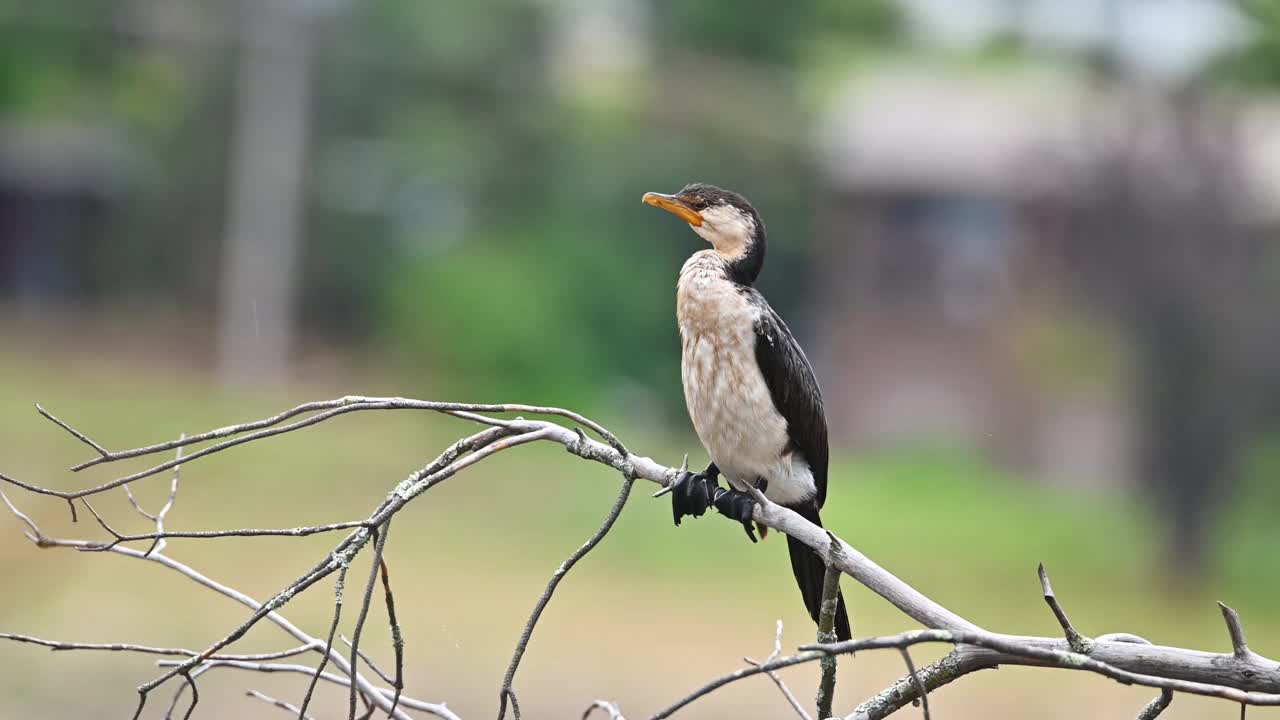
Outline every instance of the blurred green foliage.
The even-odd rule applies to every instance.
[[[451,393],[587,404],[643,387],[657,406],[679,406],[672,293],[676,270],[699,241],[672,219],[642,208],[637,199],[647,190],[673,190],[696,179],[741,190],[763,209],[773,241],[763,286],[789,317],[806,279],[806,246],[815,198],[804,84],[830,67],[900,41],[902,25],[890,1],[803,0],[782,11],[724,0],[696,4],[641,0],[634,5],[653,56],[604,80],[605,93],[571,69],[594,58],[565,54],[564,32],[578,14],[592,11],[523,0],[430,3],[379,0],[328,6],[309,24],[314,40],[301,315],[308,330],[334,340],[364,342],[385,349],[411,384],[449,377]],[[225,212],[229,138],[234,126],[240,33],[234,7],[178,0],[161,15],[141,3],[59,0],[36,5],[0,0],[0,115],[13,124],[106,126],[120,133],[131,155],[128,196],[110,204],[89,246],[112,250],[85,257],[89,296],[170,303],[211,314],[216,306],[216,268]]]
[[[901,20],[894,6],[887,2],[844,2],[840,0],[800,0],[788,4],[785,12],[780,12],[777,4],[768,0],[756,0],[692,3],[675,0],[655,0],[653,4],[663,46],[680,51],[695,51],[729,55],[754,61],[802,68],[813,56],[814,49],[831,43],[856,48],[880,47],[892,43],[901,30]]]
[[[1250,30],[1251,38],[1243,47],[1221,59],[1215,73],[1226,81],[1254,87],[1280,88],[1280,0],[1240,0],[1234,4],[1252,23]]]
[[[672,190],[695,179],[741,190],[762,209],[773,240],[762,287],[804,336],[800,299],[809,269],[806,246],[816,199],[811,153],[813,95],[861,59],[906,44],[905,22],[893,0],[799,0],[782,12],[771,2],[639,0],[632,7],[651,55],[621,70],[587,73],[600,88],[571,72],[594,58],[566,55],[564,26],[584,9],[527,0],[376,1],[328,5],[311,26],[315,35],[302,314],[309,330],[339,341],[369,342],[386,349],[411,382],[457,379],[453,392],[499,397],[530,391],[540,399],[590,404],[632,385],[656,392],[659,405],[678,407],[671,294],[676,270],[698,241],[671,219],[642,209],[636,200],[646,190]],[[137,152],[129,199],[111,206],[97,246],[112,248],[87,259],[93,293],[183,304],[212,313],[225,204],[226,138],[231,134],[238,36],[233,6],[174,0],[171,17],[191,24],[172,35],[141,3],[0,0],[0,112],[8,122],[107,124],[123,132]],[[1238,5],[1254,22],[1252,41],[1213,70],[1227,80],[1280,87],[1280,1],[1245,0]],[[996,53],[1007,63],[1022,56]]]
[[[654,3],[652,29],[661,52],[648,77],[619,78],[627,86],[606,102],[571,85],[546,93],[524,83],[552,59],[544,21],[523,2],[488,2],[473,43],[434,42],[439,30],[413,31],[432,23],[430,10],[398,3],[377,3],[365,10],[374,38],[395,37],[397,52],[431,69],[412,93],[356,116],[363,125],[384,118],[371,132],[391,136],[400,177],[425,177],[431,191],[463,206],[464,221],[446,228],[429,224],[409,238],[377,300],[377,334],[403,366],[433,368],[449,376],[451,388],[490,398],[515,396],[589,405],[628,387],[659,388],[658,405],[678,406],[678,375],[672,296],[678,266],[699,241],[682,226],[639,205],[638,196],[648,190],[673,190],[694,179],[715,182],[743,191],[763,209],[774,239],[764,285],[785,308],[803,285],[805,242],[814,201],[807,143],[809,119],[778,109],[797,105],[797,90],[784,80],[802,76],[815,57],[802,49],[817,37],[876,48],[893,39],[897,24],[887,2],[863,3],[854,11],[832,2],[801,2],[786,13],[744,13],[736,3]],[[346,79],[343,88],[368,88],[366,83]],[[440,73],[458,80],[438,82]]]

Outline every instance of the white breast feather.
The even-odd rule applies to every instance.
[[[762,477],[768,481],[767,496],[775,502],[792,505],[816,493],[811,471],[803,460],[787,452],[787,423],[774,406],[770,392],[756,362],[754,324],[761,312],[724,275],[724,260],[709,249],[692,256],[682,269],[677,288],[677,314],[682,338],[682,377],[686,403],[694,428],[713,461],[729,481],[740,487]]]

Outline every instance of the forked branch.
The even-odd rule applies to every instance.
[[[164,566],[249,608],[249,618],[199,651],[122,643],[102,644],[50,641],[17,634],[0,634],[0,639],[39,644],[56,649],[105,650],[167,655],[175,659],[160,661],[164,673],[139,687],[138,716],[150,691],[176,677],[182,680],[169,712],[186,688],[192,693],[191,713],[200,697],[194,680],[213,668],[226,667],[263,672],[301,673],[313,683],[300,706],[258,694],[252,696],[305,718],[314,684],[322,680],[348,688],[347,716],[354,719],[361,704],[366,718],[375,710],[395,718],[407,718],[403,708],[458,720],[450,708],[403,695],[404,640],[396,613],[384,556],[390,520],[407,504],[444,481],[498,453],[534,442],[554,442],[577,457],[609,466],[624,477],[621,492],[599,529],[555,571],[523,630],[500,688],[500,719],[507,705],[520,717],[513,679],[538,621],[563,576],[609,532],[637,478],[668,488],[680,471],[631,452],[606,428],[572,411],[551,407],[433,402],[394,397],[351,396],[300,405],[271,417],[130,450],[112,451],[38,405],[39,413],[94,451],[95,456],[72,470],[177,450],[175,458],[83,490],[59,490],[0,475],[0,482],[87,508],[110,539],[62,539],[47,536],[1,492],[0,498],[26,527],[26,535],[36,546],[111,553]],[[1224,604],[1221,609],[1232,643],[1230,655],[1153,645],[1133,635],[1113,634],[1090,639],[1074,629],[1041,567],[1041,591],[1063,630],[1063,638],[1015,636],[989,632],[922,594],[834,535],[756,492],[755,522],[791,535],[826,557],[833,572],[829,586],[834,591],[839,574],[847,574],[929,629],[887,636],[805,646],[796,655],[780,656],[780,639],[768,659],[712,681],[651,717],[664,718],[722,686],[760,673],[772,678],[801,717],[807,717],[776,671],[858,650],[897,648],[903,656],[908,675],[854,710],[850,718],[879,719],[918,699],[928,717],[927,694],[971,672],[1000,665],[1029,665],[1094,672],[1121,682],[1161,689],[1161,694],[1139,717],[1157,717],[1177,691],[1221,698],[1244,705],[1280,705],[1280,665],[1248,649],[1238,615]],[[361,519],[275,530],[174,531],[163,523],[179,492],[179,469],[209,455],[285,433],[299,431],[346,413],[377,410],[434,411],[488,427],[453,444],[436,458],[394,486],[383,501]],[[176,537],[198,539],[275,535],[300,536],[347,530],[347,535],[310,569],[261,603],[166,555],[165,539]],[[294,597],[336,573],[333,620],[324,639],[305,633],[279,614]],[[394,678],[381,670],[358,647],[377,579],[381,579],[396,656]],[[369,546],[373,556],[347,655],[334,648],[348,567]],[[136,511],[155,524],[155,532],[131,535],[119,532],[86,499],[121,486]],[[264,619],[280,627],[302,645],[275,653],[248,655],[228,652],[228,648]],[[167,504],[153,515],[140,507],[129,485],[168,470],[175,471]],[[955,647],[944,659],[916,669],[906,649],[919,643],[946,643]],[[571,427],[547,420],[493,417],[494,413],[542,415],[569,421]],[[616,706],[599,700],[587,709],[621,718]],[[317,665],[269,661],[315,654]],[[362,661],[390,688],[376,684],[358,670]]]

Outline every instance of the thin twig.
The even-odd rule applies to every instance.
[[[833,534],[829,533],[830,541],[830,554],[832,558],[825,569],[819,616],[817,639],[817,643],[830,643],[836,641],[835,620],[839,605],[840,589],[839,581],[841,574],[833,563],[835,558],[840,552],[839,542]],[[820,720],[831,717],[831,712],[836,682],[837,658],[833,655],[820,660],[821,673],[815,701],[817,716]]]
[[[394,710],[404,689],[404,640],[402,631],[396,615],[394,596],[391,588],[388,565],[384,556],[380,561],[380,572],[388,618],[388,624],[391,632],[395,666],[395,677],[391,684],[396,692],[392,705],[392,710]],[[373,668],[372,661],[366,660]]]
[[[1168,689],[1162,689],[1160,694],[1147,705],[1143,709],[1137,717],[1137,720],[1154,720],[1171,704],[1173,697],[1173,691]]]
[[[35,403],[35,407],[40,414],[69,433],[74,437],[94,449],[103,458],[110,456],[110,452],[84,434],[59,419],[53,415],[38,403]]]
[[[360,640],[371,602],[374,589],[389,533],[391,522],[389,518],[379,529],[375,528],[371,530],[374,536],[374,554],[368,578],[350,643],[351,655],[349,662],[353,671],[357,669],[359,659],[358,650]],[[357,705],[357,688],[354,684],[350,686],[349,703],[349,720],[355,720]]]
[[[190,649],[148,646],[128,643],[87,643],[50,640],[27,635],[8,633],[0,633],[0,639],[43,646],[55,651],[69,651],[73,650],[130,652],[159,655],[193,657],[201,653]],[[214,654],[209,659],[257,661],[286,658],[302,654],[315,649],[310,645],[303,645],[275,652],[248,654]]]
[[[1039,563],[1038,572],[1044,599],[1054,614],[1063,630],[1067,641],[1073,652],[1088,654],[1091,649],[1091,641],[1076,630],[1072,625],[1052,589],[1044,563]]]
[[[181,674],[185,681],[184,687],[189,687],[192,695],[192,700],[186,712],[183,717],[183,720],[189,720],[192,716],[200,698],[197,684],[194,682],[193,673],[188,671]],[[172,714],[173,706],[165,714],[165,720],[169,720]]]
[[[187,691],[188,687],[194,688],[194,684],[185,682],[180,685],[174,693],[164,715],[166,719],[171,718],[176,709]],[[193,679],[202,675],[212,668],[208,664],[197,666],[187,677]]]
[[[509,689],[503,689],[503,701],[504,707],[507,700],[509,700],[512,710],[514,720],[521,720],[521,712],[519,702],[517,697],[513,690]]]
[[[625,719],[618,707],[614,704],[604,700],[596,700],[585,710],[582,716],[582,720],[587,720],[597,708],[608,714],[609,720],[625,720]]]
[[[560,582],[581,558],[588,554],[603,538],[611,529],[619,516],[630,494],[636,476],[628,472],[624,477],[620,491],[603,522],[584,544],[577,549],[558,567],[549,580],[524,627],[504,677],[500,692],[500,704],[498,720],[502,720],[505,715],[508,696],[515,703],[516,699],[513,687],[514,678],[521,660],[541,615]]]
[[[788,703],[803,720],[812,720],[807,712],[789,688],[777,673],[771,670],[765,673],[778,688]],[[781,653],[781,640],[783,628],[783,621],[779,619],[776,624],[775,642],[773,650],[763,663],[773,662]],[[745,662],[753,666],[764,664],[749,657],[744,657]]]
[[[129,502],[136,511],[144,518],[152,522],[156,521],[156,516],[143,508],[138,501],[131,490],[130,485],[127,484],[122,486],[122,488],[126,495]]]
[[[930,720],[930,714],[927,690],[918,675],[909,651],[906,646],[899,649],[909,674],[919,694],[924,720]]]
[[[370,657],[362,650],[357,649],[356,654],[381,680],[389,685],[393,685],[394,681],[393,677],[387,673]],[[350,649],[352,645],[351,640],[344,635],[339,634],[339,639]]]
[[[72,471],[79,471],[99,464],[142,456],[262,429],[274,428],[277,432],[257,433],[249,437],[238,438],[236,444],[277,434],[284,429],[275,427],[285,420],[312,412],[318,413],[299,422],[288,425],[286,432],[317,423],[348,412],[374,410],[417,409],[453,414],[462,412],[481,413],[511,413],[518,412],[562,417],[590,429],[602,438],[611,448],[625,456],[627,449],[613,433],[598,423],[578,413],[561,408],[513,403],[507,404],[448,403],[397,397],[346,396],[338,399],[305,403],[268,418],[225,427],[173,441],[112,453],[94,443],[77,430],[37,408],[61,427],[99,451],[100,457],[73,466]],[[191,454],[188,459],[207,453]],[[222,444],[218,451],[232,445]]]
[[[166,547],[165,530],[164,521],[168,513],[174,505],[179,488],[181,476],[181,463],[184,448],[178,447],[175,453],[175,463],[173,470],[170,492],[166,502],[154,517],[156,536],[146,554],[149,555],[154,552],[161,551]],[[185,433],[180,433],[180,439],[185,437]]]
[[[342,566],[367,543],[372,534],[369,529],[385,522],[410,500],[469,466],[501,451],[549,437],[552,426],[539,425],[537,429],[515,436],[501,437],[505,431],[477,433],[469,438],[485,444],[470,454],[461,457],[436,472],[424,477],[423,472],[436,467],[439,459],[413,474],[399,485],[367,520],[367,527],[363,527],[350,535],[332,551],[330,555],[259,607],[246,621],[209,647],[204,653],[212,653],[237,640],[267,615]],[[147,693],[172,678],[188,670],[201,660],[197,657],[138,687],[140,698],[136,712],[140,714]],[[465,441],[459,441],[454,448],[461,446]],[[124,550],[118,547],[112,551]]]
[[[198,584],[255,610],[263,608],[264,604],[235,589],[211,579],[189,566],[161,553],[155,553],[148,557],[142,551],[120,546],[109,551],[128,557],[157,563],[190,579]],[[32,520],[18,509],[4,494],[0,492],[0,500],[31,529],[26,534],[38,547],[47,548],[60,547],[78,549],[93,544],[89,541],[60,539],[47,537]],[[307,634],[273,609],[264,616],[299,641],[319,649],[323,647],[322,641]],[[402,698],[402,705],[434,714],[448,720],[459,720],[444,704],[430,703],[412,698]],[[447,453],[469,442],[485,445],[496,436],[490,431],[484,431],[457,443]],[[331,661],[343,672],[351,671],[346,658],[335,651],[330,651]],[[364,694],[376,693],[376,688],[364,677],[355,672],[354,678]],[[383,711],[391,708],[390,699],[379,697],[375,701]],[[205,660],[207,664],[244,662],[228,660]],[[146,693],[140,693],[139,707],[145,705]],[[409,717],[398,711],[393,716],[402,719]],[[165,660],[161,665],[170,666],[175,665]]]
[[[251,689],[246,691],[246,696],[257,699],[284,710],[304,720],[313,720],[310,715],[305,714],[301,709],[289,703],[279,699],[274,698],[256,690]]]
[[[1252,653],[1248,647],[1238,612],[1221,602],[1218,603],[1228,630],[1232,645],[1233,655],[1238,659],[1246,659]]]
[[[211,660],[207,663],[214,668],[230,668],[270,674],[281,673],[300,674],[309,676],[315,673],[315,668],[299,664],[269,663],[257,663],[238,661]],[[402,698],[401,705],[410,709],[428,713],[449,720],[462,720],[444,704],[427,703],[407,696]],[[379,698],[383,704],[379,707],[389,707],[391,697],[394,691],[389,688],[383,688],[369,685],[367,696]],[[345,688],[350,686],[351,681],[349,677],[325,671],[319,676],[322,680]],[[394,716],[400,720],[413,720],[410,716],[401,711],[397,711]],[[165,661],[157,663],[163,666],[174,666],[174,661]]]
[[[367,521],[358,520],[332,523],[323,525],[289,528],[259,529],[255,528],[214,531],[170,531],[131,535],[117,534],[115,530],[103,525],[106,530],[116,536],[111,542],[91,544],[80,549],[87,552],[99,552],[108,550],[122,543],[138,541],[177,538],[213,539],[235,537],[262,537],[266,536],[289,537],[301,537],[367,526]]]
[[[334,608],[333,617],[326,638],[321,660],[309,683],[302,702],[297,711],[299,718],[303,718],[312,699],[315,688],[322,673],[330,659],[334,638],[341,616],[344,600],[346,576],[349,568],[345,566],[340,570],[334,586]]]
[[[652,498],[659,498],[671,492],[675,489],[675,483],[667,484],[651,495]],[[682,463],[678,470],[679,476],[683,476],[688,469],[688,461],[689,457],[687,453],[683,457]]]

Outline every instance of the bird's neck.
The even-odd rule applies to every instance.
[[[730,276],[729,262],[715,250],[703,250],[690,257],[682,268],[677,285],[677,318],[682,334],[717,333],[726,326],[732,326],[740,314],[748,310],[743,291],[745,286],[734,281]]]
[[[754,239],[746,242],[697,252],[686,262],[682,275],[690,269],[695,269],[700,273],[718,274],[734,284],[750,288],[758,277],[762,268],[764,259],[764,243],[762,239],[758,241]]]
[[[719,251],[712,249],[705,249],[697,252],[690,256],[681,269],[678,282],[678,289],[682,292],[696,294],[711,288],[718,288],[729,285],[741,284],[734,279],[732,270],[735,260],[726,257]]]
[[[763,267],[766,245],[762,227],[750,238],[736,247],[734,252],[730,255],[721,255],[724,262],[726,275],[733,282],[740,285],[750,287],[756,281]]]

